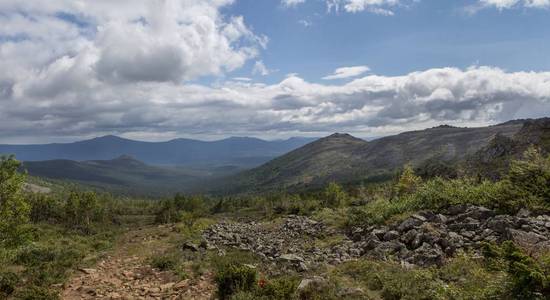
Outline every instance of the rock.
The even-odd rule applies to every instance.
[[[315,277],[304,279],[303,278],[297,288],[296,292],[299,294],[305,290],[313,288],[318,288],[323,286],[327,284],[327,282],[324,278],[316,276],[313,276]]]
[[[198,245],[195,244],[190,242],[185,242],[182,246],[182,250],[185,251],[185,250],[189,250],[193,252],[198,252],[200,250]]]
[[[92,275],[90,274],[94,274],[98,271],[96,269],[88,268],[82,268],[78,270],[85,274]]]
[[[413,229],[411,230],[410,230],[401,237],[401,241],[408,245],[410,245],[416,237],[418,234],[417,230]]]
[[[399,238],[400,236],[399,232],[395,231],[389,231],[384,234],[383,239],[385,241],[389,241],[394,240]]]
[[[513,229],[509,229],[509,238],[516,243],[522,247],[531,248],[539,242],[544,240],[546,239],[542,236],[533,232],[527,232]]]
[[[517,217],[522,218],[527,218],[531,216],[531,212],[528,210],[524,208],[520,209],[516,215]]]
[[[280,260],[289,262],[293,263],[297,263],[304,262],[304,259],[301,257],[294,254],[284,254],[279,257]]]
[[[422,223],[422,221],[416,218],[412,217],[411,217],[402,222],[398,227],[397,230],[402,233],[410,230],[421,225]]]

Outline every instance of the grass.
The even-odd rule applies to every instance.
[[[33,237],[33,242],[22,247],[9,250],[0,248],[0,264],[5,267],[16,280],[12,294],[19,299],[55,299],[60,287],[69,277],[72,270],[80,266],[94,264],[99,254],[111,247],[116,233],[109,230],[93,235],[82,235],[59,226],[47,224],[34,224],[31,228],[31,233]]]

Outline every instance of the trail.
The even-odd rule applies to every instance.
[[[61,294],[61,299],[73,300],[80,299],[213,299],[214,287],[211,272],[196,278],[182,280],[170,271],[163,272],[154,268],[148,264],[148,259],[152,256],[160,253],[171,246],[170,240],[175,235],[170,226],[146,226],[127,230],[118,240],[113,250],[100,260],[95,267],[79,269]]]

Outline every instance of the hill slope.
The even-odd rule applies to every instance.
[[[226,180],[220,190],[241,192],[246,191],[260,191],[284,189],[313,188],[321,186],[332,180],[345,182],[391,176],[395,170],[408,163],[418,165],[430,159],[448,162],[456,162],[461,161],[488,145],[493,138],[498,135],[511,138],[520,131],[523,125],[523,121],[516,121],[493,126],[477,128],[462,128],[447,126],[441,126],[424,130],[408,132],[367,142],[345,134],[335,134],[309,144],[271,161],[259,167],[244,172]]]
[[[23,163],[23,169],[28,171],[29,175],[49,179],[69,181],[122,194],[156,196],[167,195],[178,192],[185,192],[200,181],[213,177],[235,173],[234,169],[223,169],[214,171],[198,169],[160,167],[148,165],[129,156],[125,155],[112,160],[77,161],[67,160],[55,160]]]
[[[250,167],[257,166],[273,158],[304,145],[314,140],[313,138],[293,138],[285,140],[266,141],[260,139],[235,137],[222,140],[209,142],[187,139],[178,139],[165,142],[146,142],[130,140],[114,136],[106,136],[74,143],[60,144],[30,145],[0,145],[0,154],[15,154],[19,160],[28,161],[38,161],[62,159],[79,161],[90,160],[108,160],[125,154],[130,155],[141,161],[149,164],[172,165],[208,165],[212,166],[233,165],[244,167]]]

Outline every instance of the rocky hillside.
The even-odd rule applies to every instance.
[[[550,118],[543,118],[541,119],[523,121],[523,126],[517,133],[512,136],[507,136],[499,134],[492,139],[487,146],[482,148],[468,158],[465,163],[465,169],[470,171],[474,175],[496,179],[500,178],[507,170],[511,160],[520,158],[524,152],[529,146],[534,146],[542,150],[543,154],[550,152]]]
[[[341,238],[332,243],[322,243],[326,239],[339,233],[329,229],[321,222],[317,222],[306,217],[290,216],[277,226],[253,222],[245,223],[218,223],[203,232],[204,247],[221,251],[231,247],[255,253],[268,262],[276,262],[289,265],[300,273],[323,264],[337,264],[364,256],[383,260],[391,258],[397,259],[404,264],[423,266],[443,265],[446,259],[453,257],[457,252],[467,250],[478,251],[483,242],[502,242],[510,239],[524,248],[537,252],[550,248],[550,215],[537,215],[523,209],[516,215],[499,215],[494,211],[483,207],[458,205],[448,208],[445,212],[424,211],[417,213],[401,222],[386,226],[357,227],[347,233],[341,232]]]
[[[524,121],[516,121],[493,126],[478,128],[462,128],[447,126],[441,126],[424,130],[408,132],[367,142],[346,134],[335,134],[309,144],[271,161],[257,168],[245,172],[224,182],[223,188],[235,191],[262,191],[280,189],[292,189],[313,188],[321,186],[332,180],[344,182],[380,177],[387,178],[404,165],[408,163],[419,165],[430,159],[435,159],[441,162],[455,163],[462,160],[478,151],[489,144],[497,135],[508,139],[514,136],[522,129]]]

